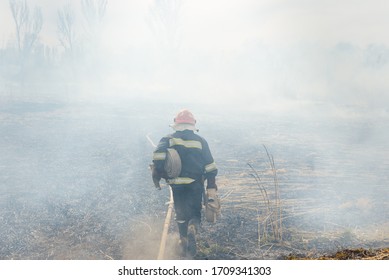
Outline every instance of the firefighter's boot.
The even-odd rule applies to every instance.
[[[187,253],[188,249],[188,241],[187,237],[180,237],[179,244],[179,252],[178,252],[181,257],[185,257]]]
[[[190,255],[191,256],[195,256],[197,252],[197,249],[196,236],[199,229],[200,223],[195,219],[191,219],[188,224],[188,252]]]

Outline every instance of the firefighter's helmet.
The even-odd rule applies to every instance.
[[[185,123],[186,124],[190,124],[195,125],[196,121],[193,115],[189,110],[185,109],[184,109],[177,113],[177,114],[175,118],[174,119],[174,123],[177,124],[181,124]]]
[[[195,127],[196,121],[193,114],[188,110],[186,109],[182,109],[184,110],[179,111],[174,119],[174,124],[171,126],[177,131],[188,130],[192,130],[197,131],[197,128]]]

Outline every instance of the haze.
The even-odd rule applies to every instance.
[[[135,0],[129,1],[107,0],[106,8],[100,18],[91,5],[105,0],[61,1],[28,0],[30,20],[42,18],[43,22],[34,41],[33,24],[22,27],[19,41],[8,0],[0,0],[0,210],[0,259],[113,259],[154,258],[169,194],[166,187],[160,193],[154,190],[149,170],[153,149],[146,136],[156,142],[171,131],[170,125],[177,110],[188,108],[194,112],[201,135],[207,139],[219,169],[218,182],[220,196],[225,196],[221,221],[215,227],[208,225],[207,243],[230,252],[242,252],[244,258],[278,256],[277,245],[261,251],[256,247],[260,205],[259,192],[247,163],[251,164],[271,186],[268,161],[262,145],[268,148],[278,170],[286,238],[303,251],[336,249],[340,241],[346,247],[388,244],[389,228],[388,182],[389,178],[389,5],[387,0],[362,1],[257,0]],[[68,14],[70,33],[61,25]],[[216,240],[220,232],[230,236]],[[84,11],[81,3],[90,3]]]
[[[292,1],[234,1],[108,1],[106,13],[99,31],[99,44],[86,50],[83,55],[94,52],[98,58],[93,63],[93,69],[99,69],[99,83],[104,83],[104,93],[106,97],[140,94],[162,99],[174,97],[176,101],[215,103],[221,105],[232,105],[245,110],[292,111],[326,109],[342,111],[351,107],[357,111],[387,113],[388,93],[389,38],[386,34],[389,26],[386,1]],[[77,43],[82,44],[85,24],[82,17],[80,1],[28,1],[31,10],[34,6],[41,6],[44,21],[42,30],[39,36],[39,43],[56,49],[59,54],[64,51],[58,40],[57,13],[66,2],[70,4],[75,13]],[[0,43],[4,47],[15,41],[15,27],[11,15],[8,1],[2,0],[0,6],[1,16]],[[164,9],[168,2],[175,3],[176,9]]]

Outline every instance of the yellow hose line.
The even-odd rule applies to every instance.
[[[168,204],[169,205],[168,208],[164,224],[163,232],[162,233],[159,251],[157,259],[159,260],[163,260],[166,246],[167,236],[172,214],[173,206],[174,205],[173,200],[172,191],[170,187],[170,200]]]

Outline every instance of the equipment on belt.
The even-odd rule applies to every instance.
[[[169,148],[166,151],[166,158],[164,166],[164,174],[160,174],[156,169],[154,165],[155,164],[150,164],[150,168],[152,172],[152,176],[153,182],[156,188],[160,190],[161,188],[160,184],[160,180],[163,178],[167,180],[176,178],[180,175],[182,166],[180,157],[178,153],[175,149]]]
[[[182,166],[181,161],[181,159],[178,153],[175,149],[169,148],[168,148],[166,152],[166,158],[164,168],[168,179],[172,179],[177,177],[180,175]]]
[[[215,188],[211,188],[206,190],[205,201],[205,216],[207,221],[210,222],[214,223],[216,222],[216,218],[220,215],[220,208],[221,210],[220,200],[216,193],[216,189]]]

